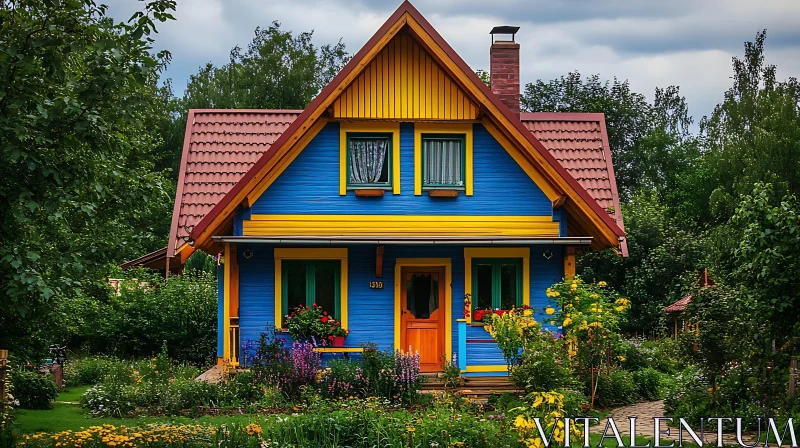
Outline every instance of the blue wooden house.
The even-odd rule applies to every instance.
[[[285,314],[298,305],[319,304],[351,331],[343,351],[358,351],[361,344],[420,352],[422,371],[441,371],[444,361],[455,361],[466,375],[502,375],[507,369],[495,342],[472,317],[474,309],[507,309],[530,304],[543,317],[547,286],[574,275],[575,251],[609,249],[624,251],[624,234],[603,114],[520,113],[519,43],[514,42],[515,27],[497,27],[492,33],[509,35],[509,40],[494,40],[490,49],[491,87],[487,87],[411,4],[405,1],[305,110],[190,110],[166,263],[181,264],[196,249],[220,256],[218,360],[238,365],[243,342],[283,323]]]

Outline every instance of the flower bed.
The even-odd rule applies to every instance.
[[[262,429],[259,425],[235,426],[217,428],[201,425],[178,425],[154,424],[132,428],[107,424],[100,426],[92,426],[87,429],[79,431],[69,430],[54,434],[40,433],[25,436],[18,446],[36,448],[93,447],[132,448],[146,446],[173,447],[212,446],[261,446]]]
[[[29,448],[95,447],[99,448],[186,447],[246,448],[339,446],[360,447],[388,446],[393,447],[473,447],[518,446],[519,435],[510,429],[514,414],[469,404],[459,398],[448,396],[428,407],[411,411],[396,408],[389,401],[375,398],[342,401],[334,404],[323,401],[310,404],[292,414],[255,416],[249,425],[235,424],[219,426],[154,424],[131,428],[113,425],[93,426],[85,430],[54,433],[39,433],[18,438],[18,446]]]

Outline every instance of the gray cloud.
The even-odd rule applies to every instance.
[[[634,89],[651,97],[655,86],[679,85],[689,102],[691,113],[697,117],[710,113],[730,84],[731,57],[742,54],[742,42],[753,39],[759,30],[768,28],[767,61],[778,65],[779,77],[797,76],[800,72],[800,3],[794,0],[681,0],[661,1],[639,0],[507,0],[499,3],[482,0],[418,0],[413,3],[473,69],[488,67],[489,30],[492,26],[509,24],[522,27],[517,39],[522,44],[521,67],[523,82],[554,78],[573,70],[586,74],[598,73],[604,78],[628,79]],[[231,48],[236,45],[244,46],[251,40],[255,26],[267,26],[275,19],[294,32],[314,30],[316,44],[334,43],[342,38],[351,53],[355,53],[399,5],[399,0],[178,0],[177,20],[160,25],[155,48],[171,50],[174,57],[167,74],[180,94],[190,75],[207,62],[226,63]],[[125,20],[144,4],[134,0],[105,0],[110,2],[110,14],[118,20]]]

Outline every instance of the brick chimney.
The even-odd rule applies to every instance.
[[[492,92],[499,96],[503,103],[519,118],[520,112],[520,82],[519,53],[520,45],[515,42],[515,35],[520,27],[504,26],[498,26],[491,29],[492,43],[490,50],[490,84]],[[494,34],[511,35],[511,40],[495,40]]]

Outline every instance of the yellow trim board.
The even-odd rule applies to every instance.
[[[347,248],[274,248],[274,271],[275,275],[274,284],[274,293],[275,327],[281,328],[283,321],[282,298],[282,270],[281,268],[283,260],[340,260],[341,264],[340,275],[340,320],[343,328],[348,329],[348,252]]]
[[[445,267],[445,346],[445,355],[448,363],[452,358],[452,260],[449,258],[397,258],[395,262],[394,303],[394,349],[402,351],[406,350],[400,347],[400,333],[401,316],[400,301],[402,278],[402,267]]]
[[[473,123],[427,123],[419,122],[414,124],[414,158],[415,180],[414,192],[416,196],[422,194],[422,134],[452,134],[465,135],[465,192],[466,196],[473,196]]]
[[[366,133],[373,132],[383,132],[392,134],[392,190],[393,194],[400,194],[400,122],[362,122],[341,122],[339,139],[340,147],[340,165],[339,169],[340,181],[340,185],[339,192],[342,196],[347,194],[347,133],[353,133],[362,132]]]
[[[470,373],[477,373],[500,372],[508,372],[508,365],[477,365],[469,366],[469,364],[463,372]]]
[[[441,236],[505,236],[528,237],[559,237],[559,222],[553,222],[551,216],[450,216],[428,215],[270,215],[252,214],[251,219],[243,221],[243,236],[250,236]]]
[[[476,300],[472,292],[472,262],[474,258],[521,258],[523,270],[522,275],[522,289],[523,293],[522,304],[530,306],[530,247],[510,247],[508,248],[464,248],[464,253],[465,263],[464,288],[465,294],[470,294],[471,300]],[[472,312],[465,316],[467,323],[472,323]],[[471,308],[474,308],[474,302],[472,304]]]

